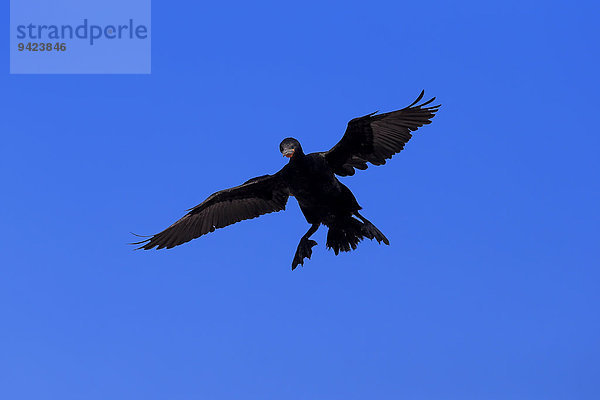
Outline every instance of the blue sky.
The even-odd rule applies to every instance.
[[[152,75],[8,75],[8,51],[4,51],[0,160],[2,176],[0,251],[0,398],[14,399],[596,399],[600,397],[599,236],[598,77],[598,5],[591,2],[436,2],[304,3],[152,4]],[[384,167],[372,167],[342,181],[352,189],[368,217],[388,236],[391,247],[363,241],[356,252],[336,256],[325,248],[324,228],[313,237],[319,244],[303,269],[289,271],[297,242],[308,227],[292,198],[287,211],[234,225],[170,251],[133,252],[130,231],[147,234],[161,230],[213,192],[279,169],[284,162],[277,148],[282,137],[296,136],[308,152],[328,149],[339,140],[349,119],[377,110],[388,111],[408,105],[422,89],[444,104],[432,124],[419,131],[403,151]]]

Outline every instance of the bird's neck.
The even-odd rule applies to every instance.
[[[302,161],[305,157],[305,154],[301,151],[303,150],[296,150],[293,155],[290,159],[290,162],[298,162]]]

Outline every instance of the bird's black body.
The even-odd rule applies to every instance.
[[[328,165],[322,153],[313,153],[306,155],[296,153],[280,173],[289,188],[291,195],[295,197],[307,221],[312,224],[321,223],[328,225],[333,219],[342,215],[352,215],[352,213],[361,209],[351,191],[336,178],[332,170]]]
[[[356,249],[358,242],[365,238],[372,239],[389,244],[388,239],[369,221],[358,212],[361,208],[351,191],[337,179],[336,175],[343,176],[354,175],[356,169],[367,169],[367,163],[382,165],[397,152],[401,151],[412,136],[410,132],[425,124],[429,124],[439,106],[424,107],[435,99],[416,105],[424,97],[422,92],[418,99],[405,109],[383,114],[373,113],[351,120],[342,139],[329,151],[305,154],[299,142],[292,138],[284,139],[279,146],[282,154],[291,160],[277,173],[251,179],[239,186],[215,193],[165,230],[137,244],[141,244],[141,249],[162,248],[171,248],[230,224],[246,219],[254,218],[266,213],[284,210],[289,196],[294,196],[311,227],[301,239],[292,263],[292,269],[303,264],[305,258],[311,258],[312,249],[317,243],[309,238],[322,224],[329,227],[326,246],[336,253]]]

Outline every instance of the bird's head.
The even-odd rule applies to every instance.
[[[284,157],[292,158],[295,155],[299,155],[303,154],[301,145],[300,145],[299,141],[294,138],[285,138],[280,144],[280,151]]]

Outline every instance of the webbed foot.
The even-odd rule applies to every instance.
[[[306,258],[310,259],[312,254],[312,249],[317,243],[316,241],[303,237],[300,242],[297,248],[292,264],[292,271],[299,265],[303,265],[304,259]]]

